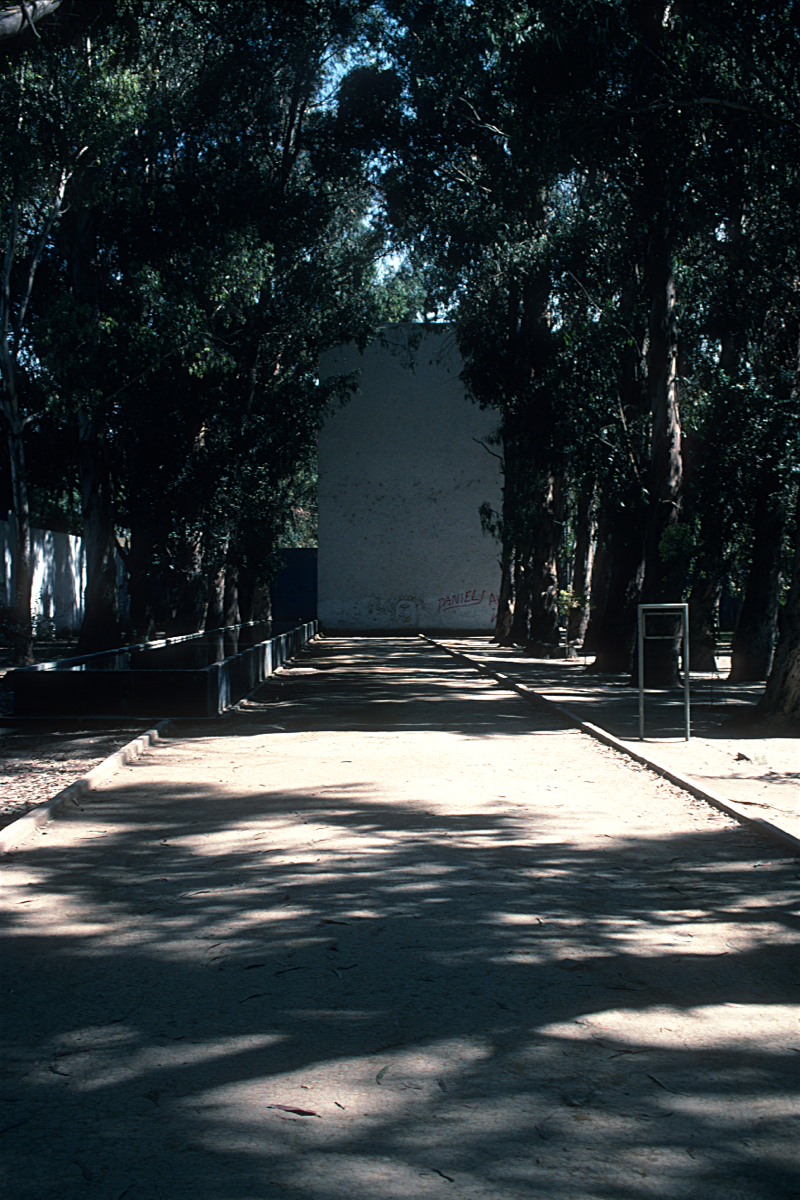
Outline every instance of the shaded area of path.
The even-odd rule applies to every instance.
[[[244,1200],[374,1200],[450,1196],[498,1200],[646,1200],[788,1200],[799,1195],[800,935],[797,864],[728,819],[418,641],[341,639],[319,642],[229,717],[213,726],[189,727],[114,778],[87,808],[55,824],[5,865],[4,1073],[0,1122],[6,1194],[18,1200]]]

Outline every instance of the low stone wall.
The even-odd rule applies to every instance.
[[[110,652],[17,669],[8,675],[14,697],[14,716],[34,717],[92,716],[142,718],[210,718],[218,716],[246,696],[288,659],[294,657],[317,632],[316,622],[309,622],[246,646],[237,652],[226,653],[224,630],[123,648]],[[219,634],[219,658],[204,665],[151,667],[147,664],[154,651],[178,651],[190,648],[192,643],[211,638]],[[246,625],[228,629],[247,630]]]

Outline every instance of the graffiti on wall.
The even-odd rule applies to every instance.
[[[384,620],[391,626],[397,625],[410,628],[415,628],[425,623],[425,617],[429,615],[428,607],[422,597],[410,594],[397,595],[382,600],[374,596],[368,598],[367,605],[367,611],[370,616],[377,616]]]
[[[451,612],[455,614],[468,609],[481,609],[479,624],[489,627],[495,624],[498,600],[497,594],[489,589],[474,587],[459,590],[439,597],[434,601],[427,602],[422,596],[408,593],[383,599],[373,596],[367,597],[366,606],[368,615],[386,623],[390,627],[416,628],[441,624],[440,615]]]
[[[488,622],[494,624],[496,620],[498,599],[498,595],[487,589],[470,588],[455,592],[439,598],[438,603],[438,613],[460,609],[484,606],[488,609]]]

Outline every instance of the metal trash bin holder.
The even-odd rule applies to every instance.
[[[690,689],[688,603],[666,603],[664,604],[642,604],[637,606],[638,648],[638,687],[639,709],[639,740],[644,740],[644,640],[672,640],[675,635],[647,635],[646,630],[646,618],[648,614],[680,614],[682,627],[681,631],[684,672],[684,703],[686,732],[685,740],[690,740]]]

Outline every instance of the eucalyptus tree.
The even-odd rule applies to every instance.
[[[500,5],[398,3],[385,4],[396,26],[391,55],[395,73],[375,70],[372,80],[373,111],[387,129],[393,96],[398,134],[382,175],[390,218],[428,266],[430,305],[453,316],[466,360],[465,377],[477,399],[501,408],[506,493],[500,521],[489,518],[503,536],[504,587],[497,635],[515,640],[539,639],[531,596],[553,610],[553,547],[537,560],[532,547],[557,520],[554,479],[580,478],[599,496],[598,605],[591,633],[601,666],[621,668],[629,661],[636,601],[679,601],[698,557],[699,506],[716,468],[706,416],[725,407],[729,387],[717,372],[709,401],[698,404],[696,381],[711,360],[724,358],[732,337],[707,322],[720,297],[702,277],[704,264],[745,207],[752,226],[759,188],[755,169],[740,173],[742,152],[773,173],[787,158],[797,106],[789,49],[794,27],[788,9],[764,11],[757,5],[710,6],[702,2]],[[675,680],[677,661],[674,644],[649,673],[654,680]],[[709,503],[701,541],[718,542]],[[756,292],[764,282],[753,262],[747,276]],[[608,447],[606,458],[588,452],[599,440]],[[685,478],[685,454],[692,446],[692,478]],[[539,573],[542,557],[551,563],[544,581]],[[764,396],[764,377],[750,391]],[[785,480],[785,454],[775,470]]]
[[[87,22],[82,38],[67,36],[56,20],[34,39],[10,43],[11,51],[0,56],[0,106],[2,121],[2,154],[0,158],[2,273],[0,280],[0,367],[2,371],[2,394],[0,398],[9,444],[16,542],[15,565],[15,606],[21,639],[19,652],[24,660],[30,656],[32,573],[29,506],[24,437],[26,428],[46,400],[48,388],[35,337],[37,314],[45,303],[39,296],[43,264],[65,212],[110,144],[116,141],[130,122],[131,112],[125,77],[109,72],[87,48],[93,23]],[[56,6],[25,6],[26,20],[32,21]]]
[[[644,28],[637,28],[622,3],[591,5],[575,0],[569,5],[447,5],[391,4],[391,14],[403,28],[393,52],[403,90],[403,147],[383,176],[390,213],[424,259],[432,260],[433,298],[450,305],[466,362],[465,377],[476,399],[501,409],[505,488],[502,521],[504,581],[497,628],[500,638],[548,644],[557,633],[556,549],[567,470],[585,478],[578,434],[603,405],[611,407],[602,425],[618,434],[625,459],[626,422],[638,419],[645,402],[651,414],[651,451],[646,486],[650,501],[649,569],[654,593],[666,587],[657,549],[663,527],[677,517],[681,465],[678,433],[672,244],[675,237],[672,194],[681,191],[657,124],[662,118],[639,101],[658,95],[651,58],[662,27],[651,23],[650,6],[633,6]],[[614,255],[623,273],[590,288],[566,263],[581,230],[592,236],[584,210],[608,210],[608,195],[626,210]],[[621,426],[617,421],[619,371],[611,344],[600,345],[596,312],[630,294],[632,278],[638,291],[631,305],[645,369],[632,381],[642,394],[624,396]],[[595,397],[561,387],[583,341],[602,356],[608,380]],[[452,49],[446,72],[435,71],[445,38]],[[581,198],[566,218],[570,196]],[[668,144],[675,160],[685,152]],[[616,324],[632,324],[624,313]]]
[[[97,177],[82,191],[49,251],[50,282],[62,303],[43,320],[40,345],[55,389],[80,416],[86,531],[97,552],[96,590],[89,589],[83,646],[112,641],[116,620],[110,570],[116,526],[125,525],[136,623],[143,633],[153,624],[154,587],[159,577],[176,629],[199,628],[209,608],[209,575],[218,580],[227,556],[242,541],[237,529],[243,512],[254,513],[245,491],[278,499],[295,464],[304,461],[318,420],[332,393],[316,381],[316,355],[332,342],[370,332],[378,316],[366,285],[378,247],[369,225],[370,195],[357,157],[336,161],[327,134],[333,67],[366,34],[371,5],[352,0],[312,0],[290,6],[162,3],[138,5],[126,66],[135,96],[136,120],[127,137],[110,148]],[[264,527],[278,527],[279,518],[266,512]]]

